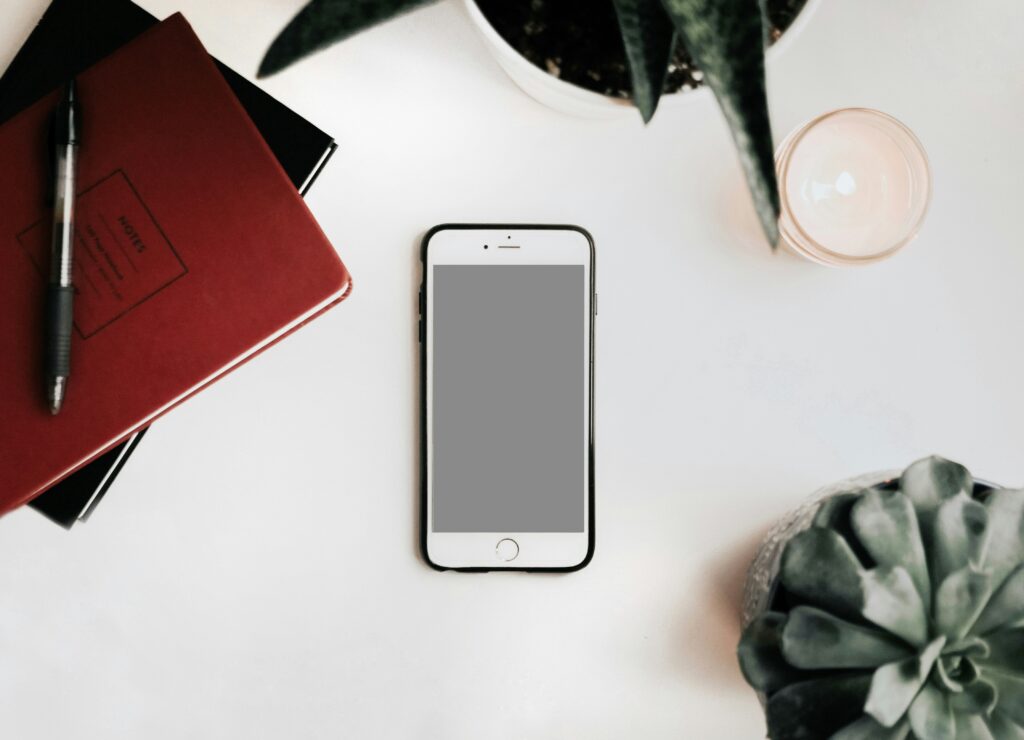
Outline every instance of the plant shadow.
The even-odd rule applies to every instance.
[[[412,511],[416,513],[412,518],[413,525],[410,532],[413,555],[426,567],[421,549],[422,485],[422,469],[421,465],[422,443],[421,411],[424,400],[422,396],[420,356],[421,350],[418,325],[421,319],[420,312],[419,295],[424,279],[422,270],[421,253],[423,234],[419,234],[412,243],[410,251],[410,266],[412,293],[410,304],[409,358],[410,378],[414,398],[416,399],[416,423],[411,425],[408,446],[412,459],[412,468],[415,472],[415,480],[411,487]]]
[[[738,545],[725,551],[705,569],[705,578],[697,586],[679,622],[681,626],[680,645],[682,661],[689,669],[699,671],[703,679],[718,685],[738,688],[746,687],[736,659],[736,649],[742,629],[742,606],[744,586],[748,569],[767,531],[766,528],[748,536]]]
[[[754,209],[750,193],[742,179],[728,179],[718,191],[717,201],[719,222],[725,225],[729,236],[728,243],[743,254],[743,259],[755,259],[765,264],[779,265],[781,269],[800,269],[811,273],[821,268],[815,263],[795,253],[780,240],[774,252],[770,247]]]

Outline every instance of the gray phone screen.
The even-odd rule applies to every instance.
[[[432,368],[433,530],[439,532],[583,532],[584,526],[585,476],[586,283],[583,265],[504,266],[434,266]]]

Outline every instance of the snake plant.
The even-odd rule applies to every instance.
[[[655,113],[674,44],[682,41],[705,75],[730,128],[764,233],[773,249],[778,240],[779,201],[765,88],[764,53],[768,26],[762,2],[755,0],[614,0],[632,80],[633,100],[646,123]],[[406,11],[435,0],[312,0],[294,17],[273,42],[260,65],[259,76],[275,73],[302,57]]]
[[[738,648],[740,666],[748,682],[765,696],[768,728],[771,740],[821,739],[844,740],[1018,740],[1024,738],[1024,490],[994,489],[976,485],[965,467],[934,456],[911,465],[895,483],[843,493],[825,500],[810,526],[789,540],[782,553],[777,591],[771,607],[747,625]]]

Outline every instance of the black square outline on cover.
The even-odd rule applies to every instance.
[[[122,169],[118,168],[78,193],[76,198],[80,198],[112,178],[120,175],[148,216],[180,266],[182,271],[151,291],[145,296],[123,310],[88,334],[83,333],[76,320],[74,324],[75,329],[81,339],[88,339],[101,331],[166,288],[189,272],[186,265],[137,189]],[[23,236],[44,223],[47,219],[40,219],[18,232],[16,238],[23,251],[41,276],[46,279],[47,275],[43,268],[35,259],[31,251],[22,240]],[[75,239],[80,238],[76,226]]]

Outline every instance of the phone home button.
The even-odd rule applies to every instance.
[[[519,546],[514,539],[506,538],[499,541],[496,546],[496,553],[499,558],[504,561],[512,561],[519,555]]]

